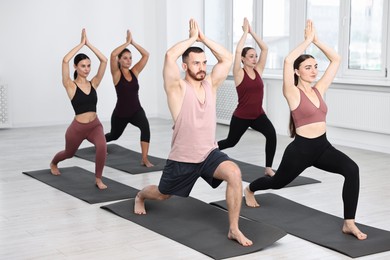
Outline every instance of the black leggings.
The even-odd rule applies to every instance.
[[[150,141],[150,129],[148,120],[144,111],[142,107],[141,109],[136,112],[132,117],[126,118],[118,117],[113,114],[115,113],[112,114],[111,121],[111,129],[110,133],[105,134],[106,142],[109,142],[113,140],[116,140],[121,136],[125,129],[128,123],[130,123],[135,126],[139,128],[141,132],[140,137],[141,142],[145,142],[149,143]]]
[[[266,176],[259,178],[249,184],[249,189],[253,192],[258,190],[273,189],[279,189],[284,187],[291,182],[307,168],[313,166],[322,170],[342,175],[345,178],[342,193],[342,197],[344,205],[344,219],[354,219],[358,202],[359,190],[359,169],[357,164],[346,155],[333,147],[328,141],[325,134],[321,136],[313,139],[306,138],[297,135],[292,143],[287,146],[276,174],[272,177]]]
[[[266,167],[272,167],[272,165],[276,149],[277,140],[276,139],[276,132],[271,122],[265,114],[261,114],[258,118],[254,119],[243,119],[236,117],[233,115],[231,119],[229,131],[227,139],[221,140],[218,143],[219,149],[221,150],[235,146],[249,127],[261,133],[265,136],[266,140],[265,150],[266,158]]]

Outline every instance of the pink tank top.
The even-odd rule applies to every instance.
[[[311,101],[304,93],[301,89],[299,89],[300,93],[300,103],[297,108],[292,111],[291,110],[294,123],[296,128],[313,123],[318,122],[326,122],[327,106],[318,90],[314,86],[313,88],[320,102],[319,108],[316,107]]]
[[[176,161],[192,163],[199,163],[204,161],[212,150],[218,147],[215,140],[216,124],[216,97],[213,95],[211,87],[207,81],[202,81],[202,85],[205,91],[205,100],[203,104],[199,101],[193,88],[187,81],[186,86],[185,94],[182,106],[173,128],[173,133],[171,145],[171,151],[168,157],[168,159]]]

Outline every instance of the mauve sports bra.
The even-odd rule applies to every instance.
[[[313,123],[320,122],[326,122],[327,106],[318,90],[314,86],[313,88],[320,102],[318,109],[300,88],[300,103],[297,108],[291,111],[294,123],[296,128]]]

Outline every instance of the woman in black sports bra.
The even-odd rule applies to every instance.
[[[96,149],[95,179],[96,185],[99,189],[106,189],[107,187],[102,181],[103,170],[106,158],[107,149],[102,125],[97,116],[96,111],[97,97],[96,90],[102,80],[107,64],[107,58],[88,41],[85,29],[83,29],[80,43],[76,46],[63,58],[62,65],[62,81],[75,112],[74,119],[68,128],[65,135],[65,150],[59,152],[55,155],[50,164],[51,173],[54,175],[61,175],[58,167],[58,163],[66,159],[73,157],[83,140],[87,140],[94,144]],[[91,62],[88,56],[82,53],[76,54],[85,45],[96,55],[100,62],[97,74],[89,81],[87,78],[91,69]],[[75,70],[74,75],[74,80],[70,79],[69,61],[74,57],[74,66]]]

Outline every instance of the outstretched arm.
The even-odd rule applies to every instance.
[[[149,58],[149,53],[141,46],[134,41],[134,38],[131,43],[137,50],[141,55],[141,59],[133,66],[132,70],[135,75],[138,76],[141,71],[143,70],[146,65]]]
[[[320,78],[316,84],[316,87],[323,96],[324,94],[331,84],[335,77],[337,73],[341,60],[341,58],[339,54],[333,49],[323,43],[319,41],[317,36],[315,36],[313,40],[313,42],[325,55],[329,60],[330,62],[325,72],[321,78]]]
[[[315,36],[315,29],[313,25],[311,20],[308,20],[306,24],[305,33],[305,40],[287,55],[284,61],[283,76],[283,93],[287,100],[290,100],[291,97],[294,96],[296,89],[294,83],[294,74],[295,74],[293,65],[295,60],[306,50],[308,46],[312,43]]]
[[[118,56],[127,46],[131,44],[132,38],[132,36],[129,30],[127,30],[126,38],[126,42],[122,44],[116,48],[111,52],[110,59],[110,69],[112,76],[114,85],[115,85],[119,82],[121,73],[120,74],[120,69],[118,63]]]
[[[94,46],[89,42],[86,36],[85,37],[86,42],[85,45],[96,55],[100,62],[98,70],[96,75],[92,78],[91,83],[92,81],[92,86],[96,89],[99,85],[104,75],[107,64],[107,58]]]
[[[163,71],[164,87],[168,95],[172,91],[176,90],[176,89],[180,88],[180,69],[177,63],[178,58],[197,40],[198,36],[198,26],[196,22],[192,18],[189,23],[189,38],[185,40],[179,42],[173,46],[166,52],[165,57]]]
[[[242,25],[243,32],[242,36],[237,44],[235,54],[233,65],[233,74],[236,87],[237,86],[242,82],[244,75],[244,74],[243,70],[241,66],[242,56],[241,56],[247,36],[249,32],[249,23],[247,19],[248,18],[244,18],[243,27]]]
[[[218,62],[213,68],[210,74],[211,83],[214,89],[219,87],[226,78],[228,74],[232,64],[233,58],[231,53],[225,48],[221,45],[211,40],[205,36],[199,28],[199,32],[197,41],[204,43],[211,51],[216,58]]]
[[[82,29],[81,39],[80,43],[70,50],[64,57],[62,63],[62,80],[63,86],[67,89],[72,87],[73,86],[72,82],[73,82],[70,76],[69,62],[76,54],[86,43],[86,34],[85,29]]]
[[[250,26],[249,27],[249,32],[252,36],[261,50],[259,59],[258,60],[255,67],[256,70],[261,76],[265,68],[268,52],[268,47],[264,41],[254,32]]]

